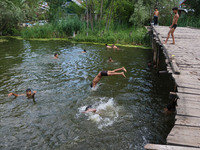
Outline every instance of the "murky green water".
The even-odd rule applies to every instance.
[[[107,50],[104,46],[80,44],[71,44],[64,41],[21,41],[9,38],[9,42],[0,43],[0,137],[0,149],[73,149],[77,150],[110,149],[116,150],[121,149],[142,149],[146,143],[166,143],[166,137],[173,125],[174,116],[165,116],[162,111],[165,106],[169,101],[168,94],[173,88],[173,83],[167,74],[159,77],[152,70],[147,67],[147,63],[151,58],[151,50],[140,49],[136,48],[123,48],[119,51],[115,51],[111,49]],[[103,77],[96,91],[91,90],[89,86],[91,82],[100,70],[112,70],[123,66],[128,70],[126,79],[120,76],[107,77]],[[24,97],[12,98],[14,97],[7,97],[8,92],[24,93],[27,88],[37,91],[35,104],[32,100]],[[82,114],[81,111],[89,104],[94,106],[101,114]],[[114,57],[114,63],[108,63],[106,59],[110,56]],[[57,51],[60,55],[58,60],[53,59],[53,55]],[[89,52],[85,54],[81,53],[84,48]]]

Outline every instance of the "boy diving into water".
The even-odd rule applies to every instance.
[[[93,79],[93,81],[91,85],[92,88],[96,86],[99,81],[100,81],[103,76],[108,76],[121,75],[125,78],[126,77],[124,73],[125,71],[126,72],[128,71],[123,67],[121,68],[120,68],[110,71],[103,71],[99,72],[97,76]],[[121,71],[119,70],[123,70],[124,72],[117,72],[117,71]]]
[[[34,92],[32,94],[31,89],[28,88],[26,91],[26,94],[21,94],[9,93],[8,96],[12,96],[12,95],[16,97],[21,96],[26,96],[28,98],[34,98],[34,97],[36,93],[36,91],[32,91]]]
[[[172,9],[174,14],[175,14],[173,20],[172,25],[168,28],[170,28],[170,32],[169,30],[168,35],[165,41],[165,42],[162,43],[165,44],[166,44],[170,36],[170,34],[171,34],[173,41],[172,45],[173,44],[175,44],[174,32],[177,26],[178,20],[179,18],[178,9],[179,8],[175,7]]]

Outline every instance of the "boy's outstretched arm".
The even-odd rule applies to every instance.
[[[8,94],[8,97],[12,96],[12,95],[16,97],[20,96],[19,95],[11,92],[11,93]]]

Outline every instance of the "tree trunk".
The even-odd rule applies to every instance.
[[[86,0],[86,4],[87,12],[87,20],[86,18],[87,26],[87,33],[86,33],[88,37],[88,0]]]
[[[114,6],[114,0],[112,0],[112,5],[110,15],[109,21],[108,30],[109,31],[110,24],[111,22],[112,14]]]
[[[111,11],[111,6],[109,12],[110,13],[108,13],[106,21],[106,30],[107,30],[109,18]]]
[[[102,20],[103,8],[103,0],[101,0],[101,4],[100,15],[100,20],[99,18],[100,22]]]
[[[93,18],[92,14],[93,10],[93,0],[92,1],[92,5],[90,7],[90,21],[92,32],[93,30]]]

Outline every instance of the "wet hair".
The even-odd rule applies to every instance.
[[[58,55],[56,52],[54,55],[56,58],[56,55]]]
[[[84,52],[86,52],[86,50],[84,48]]]
[[[92,105],[88,105],[85,110],[86,111],[90,108],[92,108]]]
[[[105,46],[108,46],[108,44],[105,44]]]
[[[111,58],[112,59],[111,55],[110,57],[107,58],[110,59]]]
[[[176,7],[172,8],[173,12],[175,10],[178,10],[178,7]]]
[[[28,92],[32,90],[29,88],[25,90],[27,91],[25,92]]]
[[[154,9],[159,9],[157,7]]]

